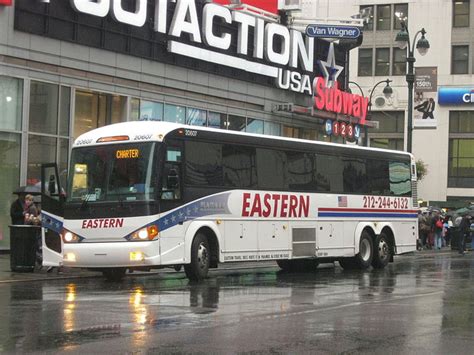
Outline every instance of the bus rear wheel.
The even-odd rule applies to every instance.
[[[110,281],[117,282],[121,281],[125,275],[126,271],[126,269],[124,268],[109,268],[102,271],[102,272],[105,278]]]
[[[208,273],[210,262],[210,253],[209,244],[206,236],[202,233],[198,233],[195,237],[192,244],[191,251],[191,260],[190,264],[185,264],[184,267],[185,273],[189,280],[194,281],[200,281],[206,278]]]
[[[388,265],[391,257],[390,245],[387,238],[386,234],[382,232],[381,234],[377,236],[375,240],[373,260],[372,261],[372,265],[374,268],[381,269]]]

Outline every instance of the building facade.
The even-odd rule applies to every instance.
[[[12,193],[19,185],[40,185],[41,163],[57,162],[63,180],[67,174],[68,157],[74,139],[86,131],[109,124],[134,120],[163,120],[225,129],[326,141],[344,142],[352,139],[326,135],[325,121],[332,114],[318,115],[313,112],[312,84],[314,77],[322,75],[318,60],[327,58],[330,46],[326,41],[308,38],[278,23],[277,19],[236,11],[202,0],[177,0],[85,1],[1,0],[0,5],[0,142],[1,149],[0,168],[0,249],[9,248],[10,203],[16,198]],[[340,89],[345,87],[348,53],[357,43],[346,46],[335,46],[335,63],[345,69],[338,79]]]
[[[426,201],[474,200],[474,101],[471,94],[474,88],[473,72],[474,68],[473,54],[474,44],[474,1],[464,0],[457,1],[447,0],[374,1],[364,0],[341,1],[337,0],[303,1],[305,16],[321,17],[350,16],[356,14],[368,15],[368,20],[363,29],[363,44],[351,53],[350,68],[350,80],[359,83],[366,96],[370,95],[373,87],[380,80],[391,79],[394,93],[390,99],[383,97],[380,85],[372,95],[371,119],[379,122],[378,129],[369,127],[369,146],[403,150],[407,148],[407,133],[408,91],[405,76],[407,68],[406,59],[407,51],[398,47],[394,39],[401,28],[400,17],[406,19],[412,42],[416,32],[424,28],[430,45],[428,53],[423,56],[414,50],[416,76],[413,108],[412,153],[427,165],[428,174],[418,185],[418,196]],[[434,104],[429,104],[433,119],[424,113],[423,102],[430,102],[429,98],[434,98]],[[427,91],[422,87],[431,86]]]

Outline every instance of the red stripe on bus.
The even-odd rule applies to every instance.
[[[325,212],[382,212],[403,213],[418,213],[418,210],[411,210],[391,209],[374,209],[362,208],[358,209],[348,208],[319,208],[318,211]]]

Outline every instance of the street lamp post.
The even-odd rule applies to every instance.
[[[372,87],[368,102],[368,114],[369,116],[371,112],[372,102],[372,97],[375,90],[380,84],[385,83],[386,83],[386,85],[383,90],[383,93],[385,97],[389,98],[393,94],[393,90],[390,86],[391,81],[393,80],[388,79],[377,82],[373,87]],[[364,127],[364,146],[368,146],[368,128],[366,124]],[[365,96],[362,89],[358,83],[351,81],[347,83],[356,85],[360,91],[362,96],[364,97]]]
[[[408,107],[407,142],[407,151],[411,153],[412,151],[412,136],[413,114],[413,92],[415,77],[414,64],[416,60],[414,56],[415,42],[416,44],[416,48],[420,55],[424,56],[428,51],[430,47],[429,41],[425,38],[426,30],[423,28],[416,33],[412,43],[410,40],[409,31],[405,21],[401,20],[401,30],[397,35],[395,40],[397,43],[400,49],[408,48],[408,52],[406,60],[408,67],[406,75],[406,81],[408,85]],[[421,34],[421,38],[416,42],[417,37]]]

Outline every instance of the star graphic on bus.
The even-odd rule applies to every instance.
[[[164,220],[164,225],[168,225],[169,221],[167,218]]]
[[[176,216],[174,215],[171,216],[171,221],[174,223],[176,220]]]
[[[344,68],[344,67],[336,64],[334,50],[334,44],[330,43],[328,54],[326,61],[318,60],[318,63],[325,79],[326,87],[332,87],[337,80],[338,76],[340,75]]]

